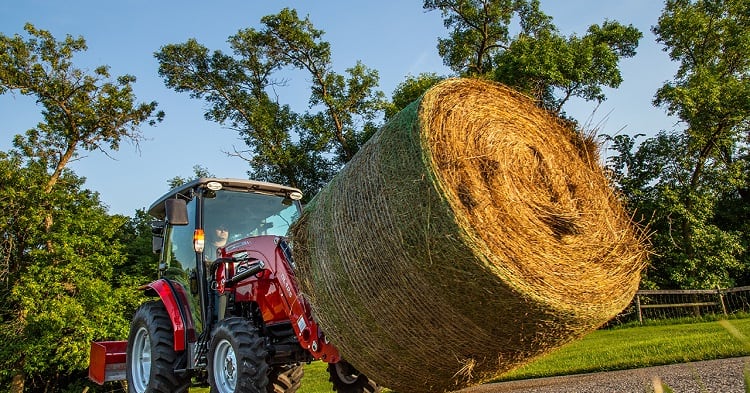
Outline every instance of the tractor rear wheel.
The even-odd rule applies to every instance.
[[[266,358],[268,353],[265,339],[260,336],[258,330],[247,320],[235,317],[220,321],[213,330],[209,348],[208,374],[211,393],[265,393],[269,382],[268,378],[269,368]]]
[[[269,376],[269,383],[267,389],[267,393],[295,393],[299,388],[304,374],[304,370],[303,366],[299,364],[294,365],[276,366],[272,370]]]
[[[328,364],[328,371],[330,376],[329,380],[333,385],[333,390],[342,393],[368,393],[377,392],[381,390],[374,381],[369,380],[369,378],[357,370],[350,364],[342,360],[337,363]]]
[[[150,301],[140,306],[134,315],[131,325],[127,343],[126,364],[126,375],[129,393],[139,393],[152,392],[156,393],[187,392],[191,381],[189,375],[175,373],[175,369],[185,368],[179,365],[183,360],[182,354],[174,351],[173,346],[172,324],[166,309],[161,301]]]

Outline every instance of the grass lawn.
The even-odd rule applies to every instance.
[[[635,327],[596,331],[580,340],[567,345],[550,354],[496,379],[500,381],[592,372],[637,368],[658,365],[750,355],[750,344],[745,337],[750,336],[750,319],[736,319],[726,321],[700,322],[684,324]],[[728,323],[731,329],[725,328]]]
[[[329,376],[327,370],[327,363],[319,362],[314,362],[305,366],[305,376],[303,377],[301,386],[297,393],[305,393],[332,392],[332,385],[329,381]]]
[[[750,318],[720,321],[628,327],[596,331],[585,337],[513,371],[494,379],[493,382],[510,380],[634,368],[675,363],[750,355]],[[314,362],[305,366],[305,373],[299,393],[320,393],[332,391],[326,370],[326,363]],[[209,389],[191,389],[191,392],[207,392]]]

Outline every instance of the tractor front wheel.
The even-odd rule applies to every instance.
[[[350,364],[342,360],[342,361],[328,365],[329,379],[333,385],[333,390],[342,393],[368,393],[377,392],[381,390],[374,381],[369,380],[369,378],[357,370]]]
[[[269,367],[266,359],[267,355],[266,340],[260,336],[257,329],[248,321],[242,318],[229,318],[219,322],[214,329],[210,340],[208,370],[210,389],[211,393],[265,393],[269,382],[268,378]]]
[[[191,381],[188,375],[175,373],[175,369],[185,368],[179,364],[183,360],[181,354],[174,351],[173,346],[172,324],[166,309],[161,301],[151,301],[140,306],[134,315],[127,343],[126,364],[126,375],[129,393],[139,393],[152,392],[156,393],[187,392]]]

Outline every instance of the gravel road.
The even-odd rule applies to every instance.
[[[659,378],[676,393],[745,393],[742,370],[745,365],[750,365],[750,357],[732,358],[619,371],[595,373],[561,377],[555,377],[487,384],[464,389],[458,392],[465,393],[498,393],[502,392],[523,393],[642,393],[653,392],[653,378]]]

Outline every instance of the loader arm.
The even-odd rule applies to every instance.
[[[233,243],[221,250],[223,263],[217,270],[218,293],[234,292],[236,302],[255,301],[259,307],[265,323],[290,322],[301,347],[309,352],[314,358],[329,363],[337,363],[341,358],[339,352],[327,339],[325,335],[313,318],[310,305],[300,293],[293,269],[293,262],[288,244],[281,236],[260,236]],[[247,277],[239,280],[235,279],[241,275]],[[248,270],[253,275],[247,276]]]

